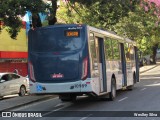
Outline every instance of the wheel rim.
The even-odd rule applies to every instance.
[[[21,95],[24,96],[25,94],[25,88],[23,87],[21,87]]]
[[[112,96],[114,99],[116,95],[115,84],[113,84],[112,89]]]

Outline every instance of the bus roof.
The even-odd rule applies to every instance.
[[[136,46],[136,42],[131,40],[132,39],[122,37],[117,35],[118,34],[114,33],[111,31],[102,30],[94,27],[88,26],[89,30],[90,30],[97,33],[107,36],[113,38],[122,42],[126,42],[132,44]]]
[[[84,24],[54,24],[56,25],[52,25],[41,27],[36,28],[35,30],[42,29],[47,29],[55,27],[75,27],[80,26],[78,27],[83,26],[88,26]]]
[[[55,27],[78,27],[76,26],[80,27],[84,26],[89,28],[88,29],[99,34],[103,34],[102,35],[110,37],[120,41],[121,42],[126,42],[134,45],[135,46],[136,46],[136,42],[131,40],[132,39],[122,37],[116,34],[111,31],[102,30],[85,24],[54,24],[56,25],[52,25],[43,27],[36,28],[35,30],[45,29],[49,29]]]

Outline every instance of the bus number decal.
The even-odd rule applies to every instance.
[[[87,86],[87,84],[76,84],[75,83],[74,88],[86,88]]]

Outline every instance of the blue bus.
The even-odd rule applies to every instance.
[[[66,101],[75,100],[77,96],[86,95],[108,97],[113,101],[116,96],[116,91],[124,88],[128,89],[132,89],[135,83],[139,81],[138,51],[137,47],[135,42],[129,39],[121,37],[111,32],[95,28],[87,25],[81,24],[68,24],[66,25],[57,25],[38,28],[29,31],[28,40],[28,62],[30,85],[30,90],[31,94],[57,94],[62,101]]]

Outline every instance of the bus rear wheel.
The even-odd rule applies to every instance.
[[[116,80],[113,78],[112,77],[111,84],[111,92],[109,94],[109,98],[112,102],[116,97]]]
[[[66,101],[70,101],[75,102],[76,101],[76,97],[78,97],[74,94],[61,94],[63,95],[59,95],[59,99],[64,102]]]

